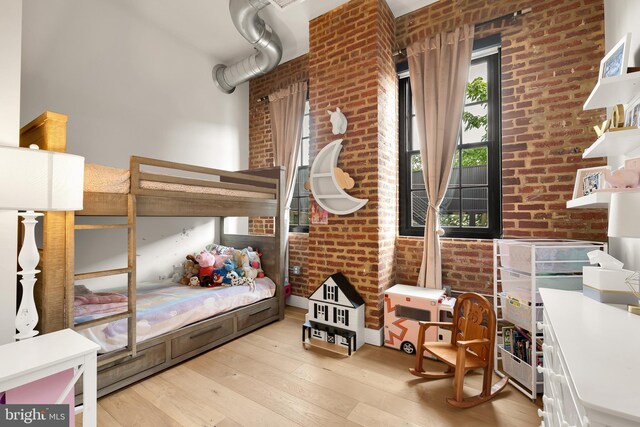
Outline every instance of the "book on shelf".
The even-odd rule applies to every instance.
[[[533,346],[530,334],[525,330],[516,326],[505,326],[502,328],[503,344],[504,350],[510,353],[514,356],[528,364],[532,364],[533,360],[532,349]],[[535,362],[538,366],[542,364],[542,356],[541,352],[542,344],[542,339],[537,338],[535,348],[538,353]]]

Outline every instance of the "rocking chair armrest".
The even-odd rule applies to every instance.
[[[477,339],[465,341],[457,341],[457,346],[466,348],[475,345],[483,345],[488,346],[490,345],[490,341],[485,338],[481,338],[483,339]]]
[[[424,328],[425,330],[432,326],[443,327],[452,327],[454,323],[450,322],[436,322],[420,321],[419,324],[420,328]]]

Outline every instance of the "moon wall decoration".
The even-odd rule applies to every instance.
[[[310,175],[310,184],[312,193],[317,203],[326,210],[334,214],[343,215],[352,213],[363,207],[368,201],[368,199],[357,199],[345,192],[339,183],[335,173],[337,167],[338,159],[342,146],[342,139],[338,139],[330,143],[321,150],[316,157],[311,168]]]

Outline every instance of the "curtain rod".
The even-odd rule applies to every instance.
[[[515,21],[515,19],[519,17],[527,14],[531,12],[533,8],[529,7],[507,14],[485,21],[475,24],[475,28],[476,28],[491,24],[495,22],[510,18]],[[400,56],[398,55],[406,56],[406,48],[402,48],[394,52],[392,56]]]

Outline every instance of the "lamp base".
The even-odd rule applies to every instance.
[[[628,312],[636,315],[640,315],[640,306],[638,305],[628,305],[627,308]]]
[[[33,290],[36,282],[36,274],[40,272],[36,268],[39,261],[39,255],[35,240],[34,228],[37,223],[37,217],[44,215],[30,211],[18,213],[24,218],[22,222],[24,225],[24,238],[22,247],[18,257],[18,262],[22,270],[17,274],[22,277],[20,281],[23,292],[22,297],[15,320],[15,326],[19,333],[14,338],[21,340],[31,338],[39,333],[35,329],[38,322],[38,315],[35,303]]]

